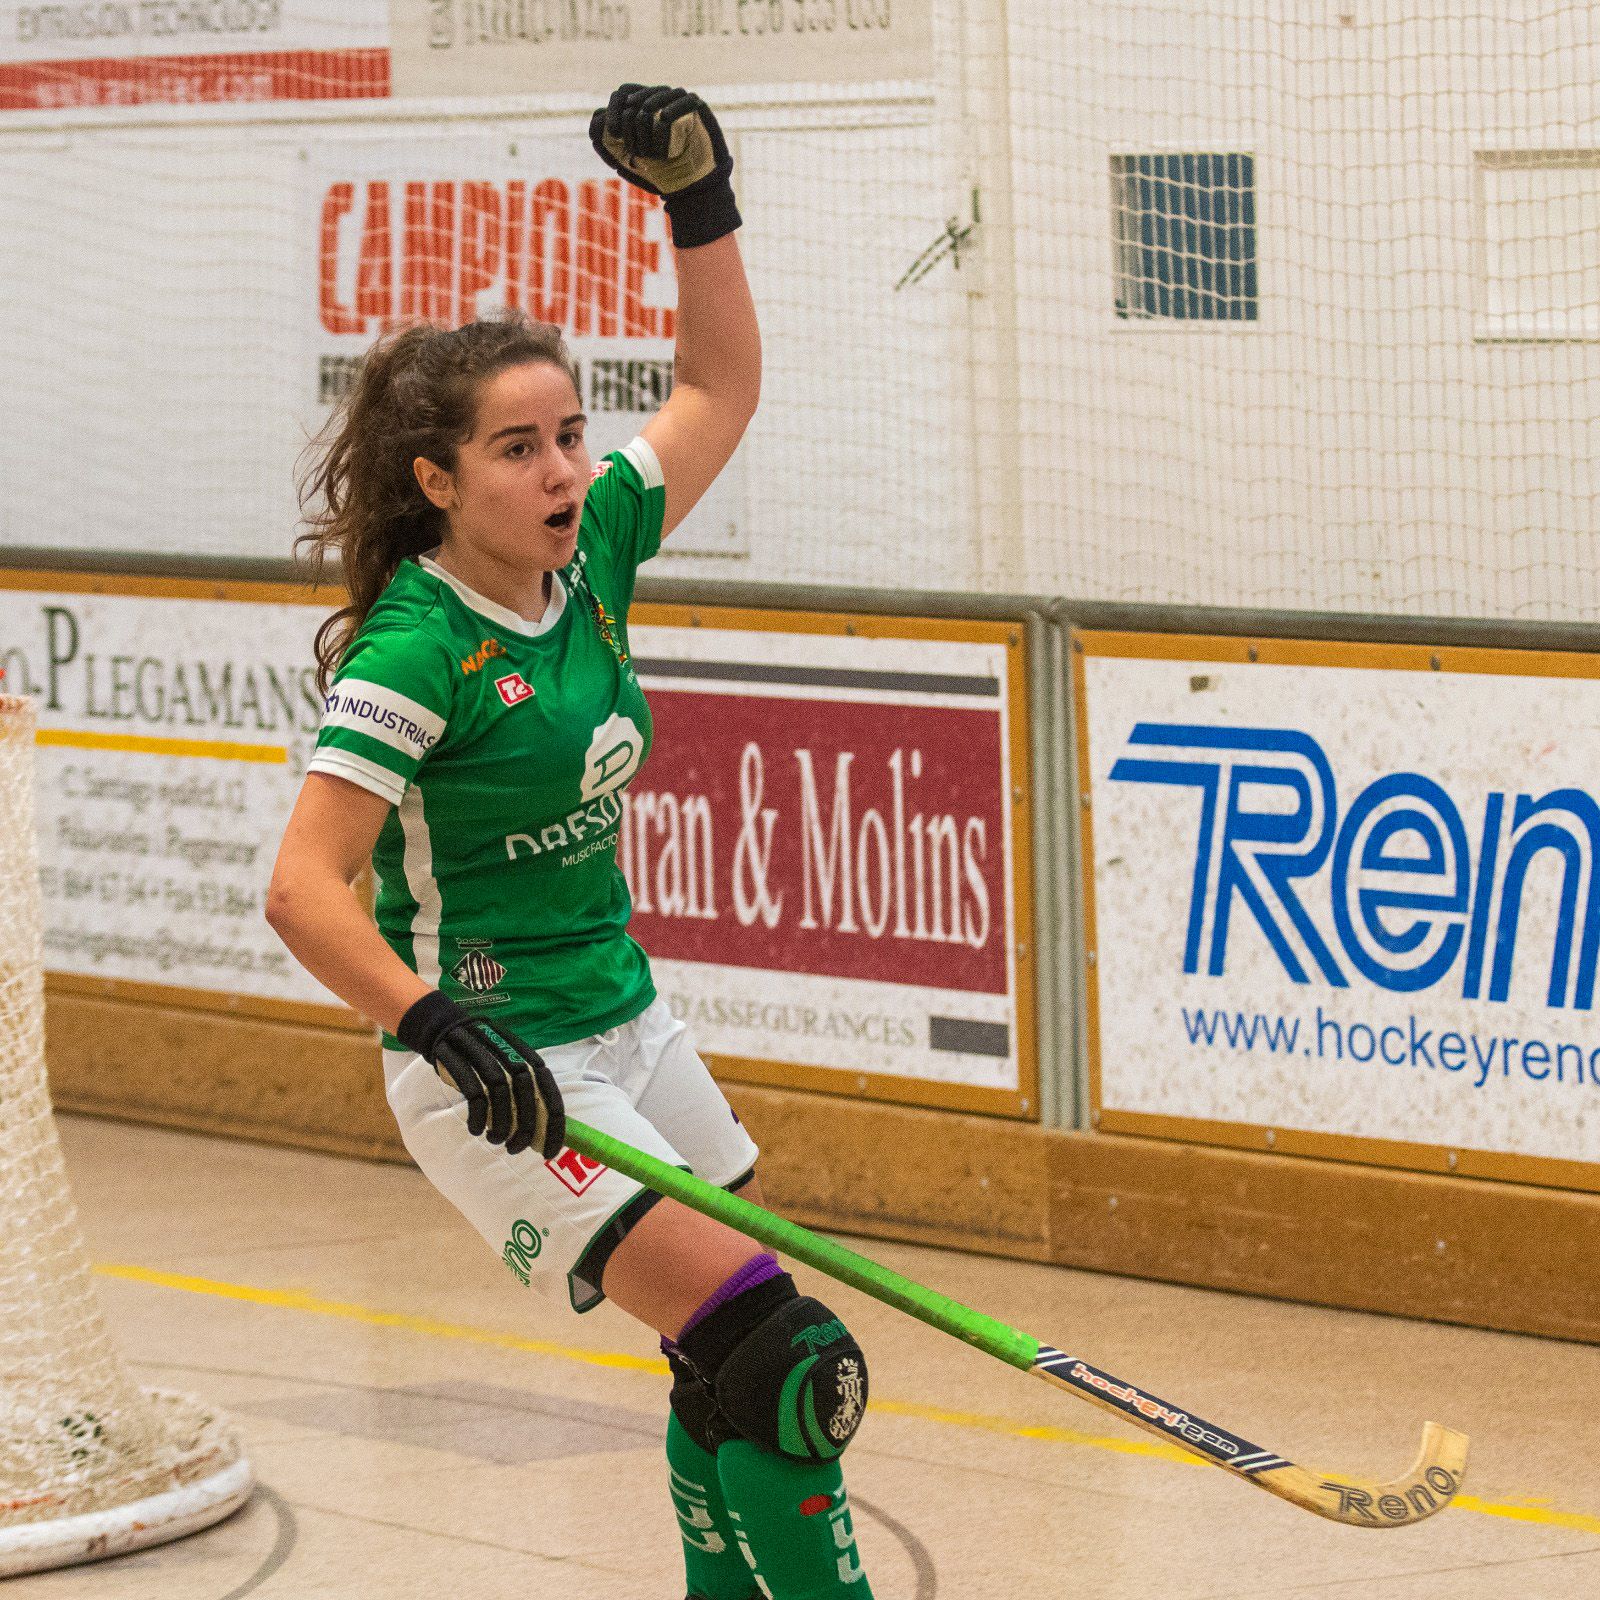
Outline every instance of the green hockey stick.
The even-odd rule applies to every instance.
[[[1432,1422],[1425,1424],[1420,1452],[1410,1471],[1391,1481],[1377,1484],[1318,1475],[999,1321],[918,1284],[842,1246],[569,1117],[565,1133],[570,1147],[650,1188],[1027,1373],[1059,1387],[1295,1505],[1329,1519],[1357,1527],[1396,1527],[1418,1522],[1444,1508],[1462,1485],[1468,1446],[1467,1436]]]

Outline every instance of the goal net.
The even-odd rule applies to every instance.
[[[0,978],[0,1413],[0,1577],[116,1555],[188,1534],[217,1521],[243,1503],[252,1488],[251,1470],[227,1421],[190,1395],[138,1388],[119,1360],[102,1323],[51,1111],[45,1076],[40,905],[32,804],[34,719],[31,701],[0,695]]]

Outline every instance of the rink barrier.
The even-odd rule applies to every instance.
[[[1600,1197],[1538,1184],[1388,1168],[1368,1163],[1092,1129],[1082,942],[1075,915],[1081,880],[1075,740],[1070,654],[1073,628],[1470,647],[1600,651],[1600,627],[1442,618],[1374,618],[782,587],[644,577],[638,599],[659,604],[832,610],[1018,622],[1028,637],[1040,1104],[1036,1123],[737,1082],[727,1092],[763,1146],[764,1183],[775,1205],[812,1226],[1301,1301],[1600,1343]],[[406,1160],[383,1098],[371,1035],[359,1018],[290,1004],[57,974],[48,981],[52,1089],[63,1109],[381,1160]],[[48,551],[10,551],[4,566],[114,576],[280,584],[296,581],[289,563],[119,558]],[[832,1152],[825,1167],[797,1156],[822,1145]]]

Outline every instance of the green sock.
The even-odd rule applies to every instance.
[[[682,1539],[688,1593],[703,1600],[752,1600],[752,1574],[737,1542],[721,1488],[715,1458],[692,1440],[674,1413],[669,1419],[666,1443],[671,1492]]]
[[[802,1463],[772,1454],[742,1440],[721,1445],[716,1457],[716,1466],[729,1516],[762,1595],[771,1600],[871,1600],[871,1592],[862,1567],[838,1462]]]

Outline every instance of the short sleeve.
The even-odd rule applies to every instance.
[[[625,448],[609,454],[599,463],[585,502],[584,519],[590,547],[611,571],[624,614],[632,594],[636,569],[658,551],[661,542],[665,508],[664,479],[658,457],[649,442],[640,436]]]
[[[308,771],[321,772],[346,779],[398,805],[422,763],[444,733],[449,710],[451,689],[450,658],[436,641],[409,631],[393,630],[357,640],[338,669],[326,699],[324,713]]]

